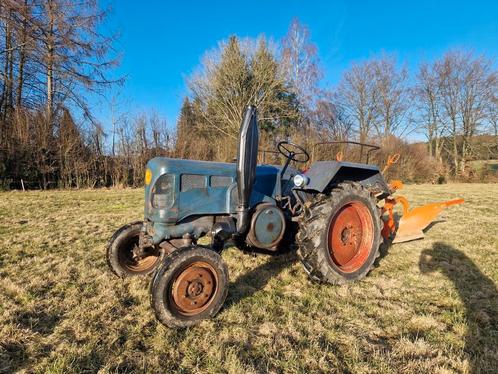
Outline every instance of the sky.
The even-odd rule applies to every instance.
[[[432,61],[451,48],[465,47],[493,58],[498,57],[498,1],[427,1],[423,0],[397,1],[314,1],[310,0],[196,1],[167,1],[103,0],[102,5],[110,4],[113,10],[101,30],[110,33],[118,32],[120,36],[114,47],[121,57],[121,64],[112,75],[126,77],[125,85],[115,88],[116,111],[132,115],[153,111],[166,118],[168,125],[174,128],[183,98],[188,93],[184,79],[199,67],[203,54],[231,35],[255,38],[262,34],[277,41],[285,35],[292,19],[296,17],[309,28],[311,39],[317,46],[323,75],[322,87],[333,87],[340,79],[341,75],[352,63],[370,58],[382,53],[392,53],[413,72],[420,61]],[[111,107],[109,99],[90,98],[94,112],[107,130],[111,127]]]

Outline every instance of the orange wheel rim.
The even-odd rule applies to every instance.
[[[333,262],[342,272],[351,273],[360,269],[366,262],[370,254],[373,245],[374,235],[374,226],[372,217],[370,211],[364,203],[358,201],[354,201],[346,204],[339,209],[330,222],[328,232],[328,246],[330,257]]]
[[[159,260],[159,254],[153,253],[140,259],[128,258],[124,265],[128,270],[135,272],[140,272],[147,271],[156,266]]]
[[[213,267],[206,262],[194,262],[179,272],[178,273],[172,285],[170,295],[170,301],[174,310],[180,314],[188,316],[196,315],[206,310],[212,303],[218,291],[218,278],[217,273]]]
[[[139,240],[138,236],[131,238],[119,248],[118,254],[118,258],[121,265],[129,271],[139,273],[148,271],[155,267],[160,260],[160,254],[156,248],[146,248],[143,256],[139,258],[135,258],[133,254],[135,247],[138,246]]]

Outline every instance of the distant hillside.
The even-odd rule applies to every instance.
[[[498,136],[486,134],[481,135],[477,135],[472,138],[470,142],[471,144],[471,152],[472,156],[470,161],[483,160],[494,160],[498,159]],[[446,152],[452,148],[453,143],[453,139],[450,137],[444,137],[445,149]],[[428,142],[417,142],[412,145],[420,145],[422,144],[428,146]],[[457,137],[457,141],[460,145],[461,141],[461,137]]]

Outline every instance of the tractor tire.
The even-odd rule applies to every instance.
[[[342,284],[358,280],[366,276],[373,266],[376,259],[380,254],[379,249],[382,242],[381,237],[381,222],[380,211],[376,204],[376,199],[360,184],[353,182],[342,183],[332,189],[330,193],[317,195],[308,207],[299,222],[299,231],[297,235],[298,251],[298,256],[310,278],[316,281],[334,284]]]
[[[217,314],[223,305],[228,293],[228,270],[220,255],[212,250],[202,247],[184,247],[175,251],[167,257],[155,274],[150,286],[151,304],[157,319],[167,327],[176,328],[185,328],[196,324]]]
[[[154,271],[162,261],[165,255],[164,251],[160,248],[147,248],[147,255],[140,259],[133,259],[133,248],[138,245],[140,233],[144,222],[138,221],[126,225],[117,230],[109,241],[106,252],[107,263],[111,271],[117,276],[122,278],[139,275],[145,275]]]

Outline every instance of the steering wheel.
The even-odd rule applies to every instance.
[[[292,161],[300,162],[304,163],[308,161],[310,157],[307,151],[303,147],[291,142],[286,141],[278,142],[277,149],[283,156]]]

